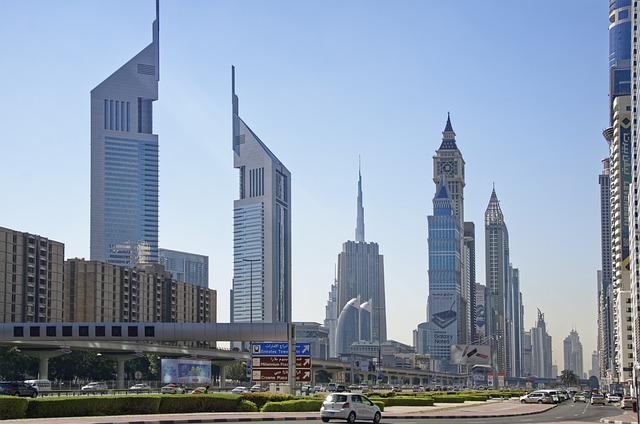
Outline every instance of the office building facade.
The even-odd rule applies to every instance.
[[[234,166],[239,172],[239,197],[234,202],[234,240],[233,285],[231,295],[231,322],[291,322],[291,174],[281,161],[277,158],[239,116],[238,99],[235,92],[235,68],[232,68],[232,115]]]
[[[209,270],[209,256],[161,248],[159,250],[159,263],[164,266],[165,270],[169,272],[175,280],[203,287],[209,287],[209,280],[208,276]]]
[[[563,370],[572,370],[579,378],[583,378],[583,352],[582,345],[579,338],[579,334],[573,329],[563,341],[563,348],[564,366]]]
[[[159,63],[159,28],[158,7],[156,2],[156,19],[153,24],[152,43],[131,59],[91,91],[91,216],[90,253],[91,259],[122,266],[134,266],[139,263],[156,263],[158,259],[159,185],[159,153],[158,136],[153,133],[153,102],[158,99]]]
[[[64,259],[64,244],[41,236],[22,232],[0,227],[0,322],[6,323],[15,322],[61,322],[63,318],[64,300],[63,301],[64,285],[63,265]]]

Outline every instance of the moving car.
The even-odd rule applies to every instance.
[[[232,395],[233,394],[237,394],[248,393],[249,391],[249,389],[247,387],[239,386],[231,390]]]
[[[108,389],[108,387],[106,383],[102,382],[90,382],[90,383],[84,386],[82,386],[81,391],[83,392],[104,393],[102,394],[107,393]]]
[[[620,405],[622,409],[633,408],[633,404],[635,400],[632,396],[628,395],[625,395],[620,402]]]
[[[14,381],[0,382],[0,395],[19,396],[36,398],[38,395],[37,389],[33,386],[24,382]]]
[[[166,385],[161,388],[161,393],[164,394],[182,394],[186,392],[186,389],[182,386],[178,384],[172,383]]]
[[[149,391],[152,389],[151,388],[148,384],[142,383],[139,383],[135,384],[128,389],[131,391],[138,391],[140,392],[145,391]]]
[[[621,397],[619,395],[615,394],[608,394],[606,398],[607,403],[618,403],[621,401]]]
[[[591,405],[599,404],[601,405],[605,405],[605,399],[603,395],[602,394],[594,393],[593,395],[592,393],[591,399],[590,401]]]
[[[189,393],[194,394],[203,394],[208,393],[208,388],[204,386],[198,386]]]
[[[367,420],[377,424],[381,419],[381,413],[379,407],[376,405],[365,396],[359,393],[331,393],[325,399],[320,410],[321,418],[323,422],[327,422],[331,419],[343,419],[352,424],[357,420],[362,421]]]
[[[552,397],[548,393],[536,391],[520,397],[520,403],[553,403]]]
[[[250,392],[258,392],[265,391],[265,389],[259,384],[255,384],[250,388]]]
[[[576,393],[573,398],[573,402],[575,403],[578,402],[582,402],[586,403],[586,398],[584,394],[582,393]]]

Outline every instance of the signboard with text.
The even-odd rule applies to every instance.
[[[277,342],[272,343],[268,342],[252,343],[251,376],[252,381],[275,382],[284,382],[288,381],[289,371],[289,344]],[[296,343],[296,381],[307,382],[311,381],[311,350],[310,343]]]

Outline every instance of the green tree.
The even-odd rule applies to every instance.
[[[575,386],[579,385],[579,378],[573,371],[573,370],[566,369],[561,372],[560,379],[560,381],[567,387]]]
[[[9,380],[22,380],[31,377],[37,377],[38,373],[38,359],[30,357],[21,352],[17,347],[0,347],[0,379]]]
[[[136,371],[140,371],[142,375],[141,379],[150,381],[155,380],[159,380],[159,356],[152,354],[146,354],[141,357],[130,360],[125,363],[125,372],[129,380],[134,379]]]
[[[225,367],[225,374],[226,378],[236,381],[248,381],[246,367],[246,361],[238,361],[240,362],[235,362]]]
[[[111,360],[106,360],[96,353],[84,351],[72,351],[71,353],[56,357],[51,359],[49,363],[49,380],[66,380],[66,381],[79,379],[82,380],[95,380],[102,381],[114,379],[116,372],[116,362]]]

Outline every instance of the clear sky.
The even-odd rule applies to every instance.
[[[608,3],[603,0],[487,1],[463,0],[289,0],[162,0],[160,7],[160,99],[154,103],[154,131],[160,139],[160,246],[210,256],[210,286],[218,291],[218,322],[228,322],[232,269],[232,210],[238,184],[231,146],[231,65],[236,65],[236,88],[242,117],[292,173],[293,320],[323,322],[325,307],[342,243],[355,237],[358,162],[361,155],[367,241],[377,241],[384,256],[389,337],[412,345],[412,331],[426,319],[427,277],[427,215],[432,214],[433,158],[449,112],[466,165],[465,220],[476,222],[477,282],[484,283],[484,214],[494,184],[509,231],[512,266],[520,269],[526,330],[535,325],[537,308],[544,313],[553,342],[554,360],[562,370],[562,340],[575,328],[583,342],[585,371],[591,367],[590,353],[596,349],[596,271],[601,268],[598,176],[608,149],[601,132],[608,124]],[[66,243],[66,257],[89,257],[90,171],[90,90],[151,42],[151,25],[155,15],[155,1],[0,0],[0,37],[4,61],[0,69],[0,173],[1,189],[0,226],[37,234]]]

